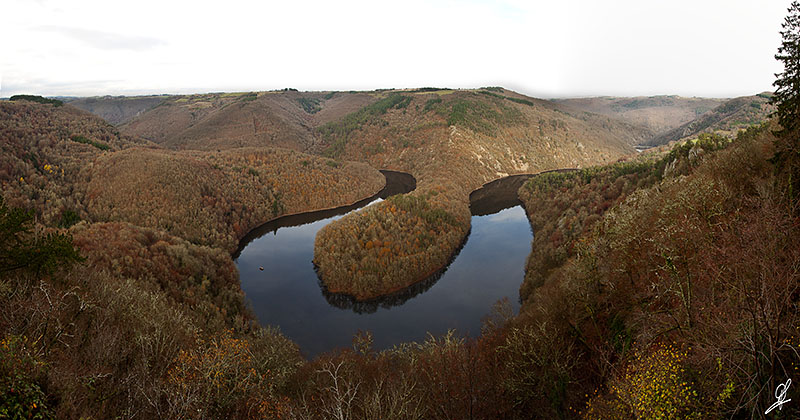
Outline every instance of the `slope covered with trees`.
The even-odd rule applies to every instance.
[[[348,205],[375,194],[383,188],[385,181],[380,173],[364,164],[336,161],[282,149],[244,148],[215,153],[205,152],[179,152],[151,149],[132,149],[99,158],[90,170],[87,191],[87,210],[94,221],[125,221],[171,233],[196,243],[222,248],[234,252],[241,238],[254,228],[279,216]]]
[[[731,141],[722,135],[704,133],[698,137],[676,145],[668,152],[647,153],[617,162],[607,166],[587,168],[569,172],[557,172],[541,174],[526,182],[518,193],[525,207],[535,233],[531,253],[527,262],[525,279],[521,287],[521,300],[526,300],[532,291],[543,284],[551,270],[562,265],[566,259],[575,255],[578,248],[578,240],[592,230],[596,222],[600,221],[607,210],[619,203],[636,190],[653,186],[667,176],[672,177],[685,174],[705,154],[726,147]]]
[[[796,218],[792,214],[797,202],[787,201],[782,179],[774,176],[772,125],[746,131],[722,152],[700,154],[694,146],[684,158],[679,151],[668,159],[688,159],[683,171],[663,172],[663,179],[649,187],[644,185],[608,211],[588,233],[574,236],[564,258],[551,261],[547,272],[539,274],[542,284],[528,293],[521,318],[531,317],[537,325],[548,325],[546,332],[555,342],[566,343],[572,363],[583,368],[562,372],[572,380],[591,378],[600,383],[585,412],[587,418],[640,416],[643,409],[680,418],[719,418],[735,413],[746,416],[755,415],[771,404],[777,384],[791,376],[791,366],[797,363],[796,347],[798,267],[800,259]],[[562,186],[552,185],[553,196],[566,198],[588,185],[578,181]],[[630,175],[609,174],[605,186],[630,182]],[[662,375],[673,375],[677,382],[656,383]],[[661,165],[651,165],[653,177],[662,172]],[[572,210],[567,209],[555,216],[564,221]],[[540,184],[527,186],[539,190],[549,188]]]
[[[272,418],[287,412],[287,397],[278,394],[302,360],[296,346],[274,329],[259,327],[246,307],[231,253],[248,228],[283,214],[343,205],[370,196],[382,188],[384,180],[379,172],[363,164],[342,162],[280,149],[244,149],[219,153],[167,151],[150,142],[119,134],[109,123],[74,107],[18,101],[0,103],[1,168],[0,227],[0,377],[0,416],[44,418],[126,417],[131,418]]]
[[[373,166],[410,172],[418,180],[417,191],[378,204],[329,224],[319,232],[315,246],[315,260],[323,283],[333,292],[349,294],[363,300],[393,292],[425,278],[445,266],[470,229],[469,193],[489,181],[510,174],[589,165],[596,162],[609,161],[631,150],[638,137],[625,129],[626,125],[600,116],[585,114],[577,118],[563,112],[548,102],[528,98],[500,88],[471,91],[424,89],[417,91],[382,91],[378,101],[339,120],[330,122],[318,128],[321,140],[316,149],[324,155],[364,160]]]
[[[100,221],[124,221],[169,232],[194,242],[234,251],[239,241],[250,229],[281,215],[336,207],[353,203],[377,193],[385,182],[379,172],[362,164],[343,162],[280,149],[251,148],[217,153],[169,151],[147,141],[119,134],[113,126],[90,114],[69,106],[57,107],[26,102],[2,102],[0,106],[0,134],[5,139],[0,157],[0,180],[6,202],[12,206],[35,209],[37,217],[46,225],[67,227],[81,220]]]
[[[7,203],[15,207],[34,209],[39,220],[48,225],[67,225],[88,217],[84,204],[89,166],[97,157],[135,146],[146,146],[152,143],[119,134],[114,127],[87,112],[68,106],[45,105],[23,101],[11,102],[2,101],[0,105],[0,169],[0,183]]]
[[[650,137],[658,135],[691,121],[708,111],[722,104],[727,99],[709,98],[683,97],[674,96],[624,97],[603,97],[556,99],[552,101],[568,108],[613,117],[646,128],[650,133]]]
[[[542,176],[521,189],[553,190],[553,195],[538,194],[542,202],[619,188],[620,192],[591,228],[576,229],[573,249],[526,298],[518,317],[502,305],[487,320],[481,337],[464,339],[452,334],[375,353],[368,333],[355,338],[353,348],[303,362],[294,346],[273,330],[257,327],[243,305],[231,261],[224,251],[196,245],[163,232],[122,223],[78,223],[68,231],[86,262],[66,263],[44,276],[26,268],[0,274],[1,387],[30,413],[63,417],[99,416],[215,418],[369,418],[430,419],[467,418],[530,418],[530,413],[563,418],[712,418],[753,415],[774,400],[772,391],[797,363],[797,291],[800,254],[794,201],[786,200],[785,180],[774,172],[772,127],[759,128],[703,152],[694,144],[676,149],[674,154],[584,171],[546,183]],[[797,408],[786,404],[783,414],[794,415]],[[34,234],[21,232],[23,241]]]
[[[296,346],[272,329],[261,329],[245,309],[235,267],[226,251],[198,246],[165,233],[122,223],[88,223],[83,221],[66,231],[85,262],[65,261],[47,272],[34,265],[0,273],[0,396],[0,412],[13,418],[83,418],[87,417],[172,418],[252,418],[280,411],[284,398],[275,393],[301,361]],[[32,243],[31,254],[45,250],[34,242],[36,226],[29,222],[14,234],[22,243]],[[6,227],[5,205],[0,202],[0,226]]]
[[[132,119],[157,106],[168,97],[166,95],[155,95],[157,96],[115,97],[111,96],[80,98],[67,101],[70,105],[97,115],[113,125],[118,126]]]
[[[731,99],[690,121],[654,137],[642,144],[648,146],[656,146],[666,144],[670,142],[694,136],[704,132],[708,133],[715,132],[732,137],[740,130],[751,126],[760,124],[767,120],[770,115],[775,109],[770,103],[771,93],[762,93],[754,96],[740,97]]]
[[[353,111],[374,101],[372,96],[365,94],[354,94],[303,92],[288,89],[282,91],[235,93],[217,93],[197,95],[173,96],[167,98],[156,107],[119,127],[124,133],[145,138],[171,148],[213,150],[253,146],[275,146],[304,151],[312,147],[314,142],[313,127]]]
[[[565,112],[552,104],[493,88],[473,91],[427,90],[358,94],[365,102],[344,111],[328,105],[353,93],[320,94],[322,99],[294,92],[277,93],[300,112],[316,117],[308,150],[324,156],[264,148],[176,151],[117,133],[109,124],[67,105],[0,102],[2,143],[0,237],[20,246],[0,246],[0,261],[22,261],[0,269],[0,409],[25,417],[97,418],[387,418],[410,419],[493,418],[526,419],[532,415],[562,418],[695,418],[756,417],[774,401],[774,391],[798,366],[798,276],[800,263],[796,189],[796,132],[765,124],[748,130],[733,140],[704,133],[664,154],[617,161],[639,138],[608,117]],[[315,259],[329,289],[363,298],[392,292],[438,268],[463,239],[469,228],[468,192],[504,174],[570,167],[585,169],[537,176],[519,190],[537,236],[522,291],[523,305],[518,317],[500,303],[477,338],[460,338],[454,333],[376,353],[367,332],[354,338],[353,347],[304,361],[294,345],[273,328],[258,326],[245,305],[229,252],[234,238],[264,218],[365,197],[380,188],[382,181],[374,169],[344,159],[410,172],[418,179],[417,190],[385,201],[344,218],[320,232]],[[786,404],[782,414],[795,417],[798,407]],[[347,280],[363,276],[371,282]]]
[[[468,195],[472,190],[489,181],[513,173],[526,173],[563,167],[578,167],[612,160],[632,150],[630,146],[645,139],[646,131],[613,119],[584,112],[569,114],[550,102],[534,99],[500,88],[457,91],[447,89],[425,88],[409,90],[380,90],[372,92],[298,92],[294,90],[235,94],[211,94],[172,97],[122,127],[123,132],[139,135],[169,147],[183,149],[220,150],[252,145],[282,146],[331,158],[365,162],[374,167],[409,172],[419,181],[418,190],[396,203],[382,203],[332,224],[320,233],[314,258],[322,278],[330,290],[369,298],[404,287],[442,268],[469,231]],[[352,284],[358,273],[368,273],[359,286]]]

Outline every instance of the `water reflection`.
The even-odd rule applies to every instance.
[[[393,195],[405,193],[412,191],[416,188],[416,180],[412,175],[401,172],[386,170],[380,170],[386,179],[385,187],[375,195],[350,205],[327,210],[303,213],[295,215],[284,216],[266,223],[252,230],[241,239],[237,250],[232,257],[237,259],[245,247],[255,240],[269,233],[277,234],[278,229],[285,227],[295,227],[327,219],[333,220],[352,211],[363,207],[375,201],[379,201]]]
[[[473,191],[470,195],[470,211],[473,216],[483,216],[493,214],[505,209],[520,205],[517,192],[524,182],[532,176],[531,175],[513,175],[490,182],[480,189]]]
[[[383,349],[402,342],[424,340],[428,333],[440,335],[453,328],[464,334],[476,335],[480,334],[481,320],[498,300],[507,298],[518,311],[518,288],[524,276],[524,263],[529,252],[532,236],[527,218],[519,203],[502,198],[516,195],[515,181],[507,181],[488,186],[496,191],[498,200],[490,200],[494,193],[487,191],[473,194],[472,211],[472,228],[460,250],[445,270],[401,293],[366,302],[355,302],[351,297],[327,293],[321,286],[312,263],[314,240],[317,231],[332,220],[340,218],[340,214],[290,227],[283,224],[264,227],[261,233],[270,233],[259,238],[254,236],[247,241],[236,260],[244,292],[261,324],[276,325],[309,356],[340,347],[349,347],[353,335],[359,330],[372,331],[375,349]]]

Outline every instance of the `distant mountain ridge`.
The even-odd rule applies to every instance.
[[[64,101],[71,105],[99,116],[113,125],[119,125],[158,105],[168,97],[165,95],[153,95],[151,96],[135,96],[131,97],[119,96],[88,97],[86,98],[64,98]]]
[[[584,98],[554,99],[553,102],[567,107],[584,111],[614,117],[645,128],[650,131],[651,136],[656,136],[690,121],[723,103],[726,99],[711,98],[683,97],[672,95],[667,96],[634,97],[594,97]]]
[[[465,90],[429,88],[396,90],[388,89],[366,92],[301,92],[291,89],[278,91],[218,93],[149,97],[119,97],[83,98],[69,103],[114,120],[122,133],[146,139],[172,149],[217,150],[242,147],[281,147],[319,154],[330,148],[320,130],[327,124],[344,123],[346,118],[391,95],[399,95],[409,99],[400,115],[414,115],[410,118],[383,118],[385,130],[367,123],[360,125],[349,135],[359,137],[358,143],[370,150],[346,152],[348,159],[367,160],[379,166],[390,162],[375,162],[376,154],[395,159],[415,148],[407,139],[421,130],[432,139],[442,139],[452,145],[448,127],[452,125],[462,137],[468,131],[483,144],[469,154],[484,156],[481,147],[489,150],[506,143],[509,149],[501,154],[529,155],[549,169],[553,168],[547,161],[560,158],[547,150],[561,150],[560,141],[577,148],[567,166],[585,165],[592,152],[612,145],[618,151],[601,153],[606,159],[626,153],[627,148],[647,140],[653,134],[640,126],[619,119],[563,107],[553,102],[528,97],[500,87]],[[477,160],[493,168],[492,173],[513,173],[536,169],[516,158],[516,164],[508,165],[484,157]],[[500,107],[520,117],[513,121],[482,121]],[[481,127],[493,126],[493,134],[478,133],[469,125],[478,120]],[[364,131],[375,132],[367,136],[359,136]],[[498,157],[500,149],[490,154]],[[465,116],[464,112],[476,115]],[[454,119],[447,121],[450,114]]]
[[[654,137],[642,145],[657,146],[688,137],[697,135],[703,132],[722,132],[732,137],[740,130],[766,121],[774,110],[774,106],[769,103],[771,93],[762,93],[757,95],[734,98],[723,103],[695,119]]]

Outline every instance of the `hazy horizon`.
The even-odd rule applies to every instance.
[[[225,93],[237,93],[281,91],[286,88],[279,89],[259,90],[237,90],[195,91],[187,90],[183,92],[147,93],[128,93],[106,94],[82,95],[52,95],[42,94],[35,92],[21,92],[6,96],[0,96],[0,100],[6,100],[15,95],[36,95],[51,98],[66,98],[121,97],[164,96],[199,95]],[[709,96],[664,94],[644,95],[579,95],[557,96],[549,96],[530,94],[513,89],[507,86],[500,86],[506,89],[527,95],[534,98],[545,99],[573,99],[590,98],[617,97],[621,98],[642,97],[662,97],[675,96],[687,98],[720,99],[729,99],[741,96],[751,96],[765,92],[773,92],[770,90],[734,96]],[[384,90],[398,90],[424,88],[437,86],[417,86],[415,87],[391,88],[378,88],[370,90],[362,90],[358,91],[351,89],[335,90],[338,92],[348,92],[352,91],[361,92],[368,92]],[[443,89],[462,90],[476,90],[482,87],[490,87],[487,85],[476,86],[472,87],[454,88],[445,86],[439,87]],[[315,90],[305,91],[297,89],[300,92],[330,92],[334,90]]]
[[[501,86],[531,96],[545,98],[670,95],[725,98],[771,91],[775,73],[782,70],[774,55],[780,42],[779,29],[790,1],[709,1],[699,4],[686,0],[662,4],[644,4],[631,0],[610,1],[603,4],[582,0],[555,3],[508,0],[498,2],[441,0],[430,2],[411,0],[400,5],[364,1],[248,4],[234,0],[217,9],[182,1],[170,3],[149,1],[123,5],[89,0],[64,5],[50,0],[31,1],[11,0],[0,28],[0,34],[5,39],[0,56],[0,98],[22,93],[49,96],[118,96],[276,90],[289,87],[304,91],[397,89],[426,87],[471,88]]]

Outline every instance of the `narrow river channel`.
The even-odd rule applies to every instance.
[[[478,336],[482,321],[497,301],[507,298],[514,311],[518,311],[518,290],[524,275],[525,260],[530,251],[532,233],[524,211],[516,198],[516,191],[523,178],[510,177],[489,184],[471,195],[472,227],[464,246],[444,272],[400,294],[376,301],[356,304],[346,297],[324,294],[312,263],[315,235],[320,228],[345,214],[332,212],[321,212],[277,220],[258,229],[246,238],[236,260],[243,290],[262,325],[274,325],[298,344],[305,355],[311,357],[325,351],[351,346],[352,338],[359,330],[372,332],[375,350],[384,349],[403,342],[425,340],[428,334],[441,335],[453,328],[459,334]],[[387,174],[387,188],[393,193],[410,191],[406,178],[400,186]],[[382,200],[376,196],[371,203],[360,202],[358,208]],[[352,207],[341,211],[346,212],[357,210]]]

